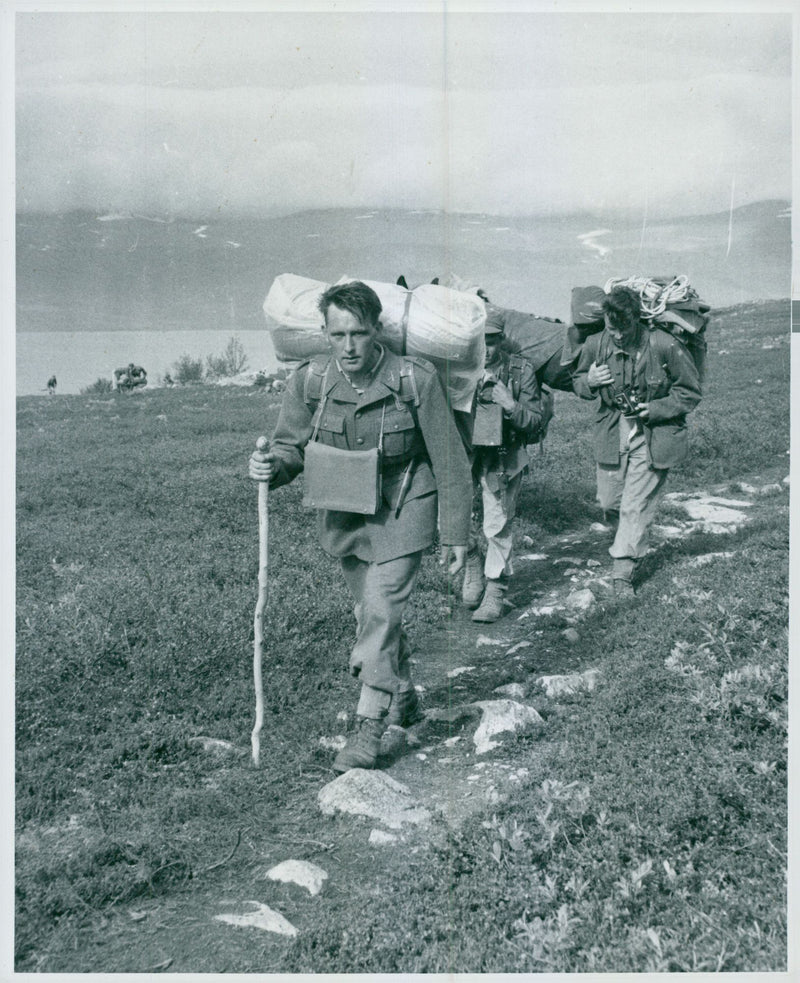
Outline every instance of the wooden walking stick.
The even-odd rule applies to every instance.
[[[253,666],[255,694],[255,724],[251,735],[252,755],[254,766],[259,768],[260,750],[260,734],[263,724],[264,704],[262,670],[263,654],[263,614],[267,603],[268,585],[268,557],[269,553],[268,522],[268,503],[269,483],[261,480],[258,485],[259,555],[258,588],[258,597],[254,619],[254,661]],[[269,441],[263,436],[257,439],[256,449],[262,452],[269,449]]]

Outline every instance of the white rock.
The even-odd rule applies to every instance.
[[[562,636],[568,641],[573,644],[577,643],[580,638],[578,631],[574,628],[570,627],[562,631]]]
[[[524,699],[526,692],[524,685],[517,683],[511,683],[509,684],[501,685],[493,690],[493,692],[499,695],[507,697],[511,699]]]
[[[462,674],[471,672],[475,670],[475,667],[469,666],[455,668],[447,672],[447,678],[455,678]]]
[[[430,820],[430,813],[413,799],[408,788],[383,772],[352,768],[322,788],[318,794],[318,803],[323,814],[332,815],[337,812],[366,816],[378,820],[391,829],[400,828],[404,823],[421,824]]]
[[[590,526],[590,531],[597,532],[607,532],[612,528],[608,525],[598,522],[593,522]]]
[[[574,567],[580,565],[583,561],[582,559],[573,557],[561,557],[552,561],[553,565],[568,564]]]
[[[722,551],[720,552],[713,552],[696,556],[690,559],[686,562],[686,566],[695,568],[705,566],[717,559],[727,559],[733,557],[735,553],[728,551]]]
[[[278,912],[257,901],[246,901],[242,903],[256,906],[256,911],[243,915],[228,913],[215,916],[216,920],[238,927],[251,927],[281,935],[294,936],[298,934],[297,929]]]
[[[544,688],[547,696],[551,698],[563,695],[572,695],[578,692],[594,690],[599,682],[600,671],[596,669],[591,669],[580,673],[561,675],[542,676],[536,679],[536,683]]]
[[[566,608],[572,612],[584,612],[590,609],[594,604],[596,600],[594,595],[590,589],[584,588],[585,589],[571,591],[567,597],[565,603]]]
[[[532,647],[533,643],[527,640],[523,640],[511,647],[506,653],[506,655],[510,655],[524,648]]]
[[[386,845],[397,842],[398,838],[396,835],[379,829],[373,829],[370,833],[368,841],[370,845]]]
[[[529,535],[523,535],[522,540],[523,544],[527,546],[531,546],[535,544],[533,540]]]
[[[782,483],[787,486],[791,485],[790,484],[790,475],[786,475],[782,480]]]
[[[521,561],[527,561],[531,562],[536,561],[544,561],[548,559],[548,555],[541,553],[530,553],[526,554],[520,555],[516,558]]]
[[[319,894],[328,875],[326,871],[313,863],[301,860],[290,859],[284,861],[267,871],[266,877],[271,880],[287,883],[294,883],[308,890],[311,895]]]
[[[601,562],[597,560],[593,559],[588,559],[585,566],[592,568],[596,568],[602,566]]]
[[[778,483],[772,483],[760,487],[756,493],[760,496],[769,496],[781,493],[783,490],[782,485]]]
[[[445,739],[444,743],[446,747],[451,747],[460,742],[462,738],[459,736],[455,736]]]
[[[656,538],[667,539],[675,539],[683,537],[687,531],[687,526],[667,525],[661,525],[655,524],[651,527],[651,531]]]
[[[487,646],[494,646],[509,645],[509,639],[498,638],[494,638],[484,635],[479,635],[476,641],[476,647]]]
[[[332,737],[326,736],[319,737],[318,745],[328,750],[340,751],[346,745],[346,737],[343,735],[336,735]]]
[[[480,701],[473,704],[483,711],[482,720],[473,737],[477,753],[482,754],[498,746],[498,742],[490,740],[495,734],[529,729],[537,725],[543,725],[544,721],[534,708],[511,700],[500,700],[496,701]]]

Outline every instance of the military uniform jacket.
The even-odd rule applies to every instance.
[[[543,418],[540,387],[536,377],[533,364],[526,358],[500,351],[500,364],[486,367],[511,389],[515,400],[514,410],[503,412],[503,448],[489,447],[474,447],[473,470],[477,473],[496,475],[503,474],[509,479],[524,470],[531,462],[525,445],[536,437]],[[511,358],[517,362],[520,371],[511,373]],[[519,379],[518,386],[514,377]]]
[[[594,389],[588,386],[587,373],[593,362],[609,365],[615,388],[634,386],[641,401],[647,402],[650,417],[643,427],[651,467],[667,469],[683,461],[688,453],[686,414],[699,404],[702,396],[701,384],[693,359],[682,343],[663,330],[646,330],[638,360],[617,348],[608,330],[590,336],[585,343],[573,379],[574,392],[582,398],[593,399],[600,396],[595,424],[594,439],[596,460],[600,465],[617,466],[620,456],[619,439],[620,411],[614,404],[608,388]]]
[[[320,356],[298,367],[288,381],[271,449],[281,461],[271,488],[291,482],[304,467],[304,449],[319,422],[318,440],[330,446],[347,450],[366,450],[377,447],[383,429],[382,480],[382,503],[377,514],[365,516],[332,510],[318,510],[321,547],[332,556],[354,555],[365,561],[383,562],[427,548],[434,540],[438,518],[441,543],[449,545],[468,544],[472,488],[469,461],[435,368],[423,359],[397,356],[387,349],[375,376],[360,396],[330,356]],[[412,476],[399,516],[396,511],[407,465],[413,461]]]

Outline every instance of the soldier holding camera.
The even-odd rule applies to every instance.
[[[249,476],[279,488],[305,470],[305,505],[318,509],[320,542],[326,552],[340,560],[344,578],[355,600],[357,636],[350,658],[350,672],[361,681],[357,728],[333,762],[335,771],[375,767],[381,736],[389,722],[407,727],[423,717],[410,674],[410,651],[402,624],[403,613],[417,576],[423,552],[433,543],[438,525],[444,560],[451,575],[462,569],[467,548],[471,505],[469,461],[435,368],[424,359],[398,356],[379,343],[380,298],[368,285],[355,281],[328,288],[319,301],[330,353],[300,365],[289,378],[271,448],[250,456]]]
[[[573,378],[574,393],[587,400],[599,398],[594,433],[598,501],[603,510],[619,510],[619,523],[610,553],[613,559],[613,587],[618,597],[634,596],[633,576],[637,563],[647,551],[649,532],[669,469],[684,460],[688,453],[686,416],[702,399],[701,383],[693,359],[683,344],[671,335],[642,321],[640,297],[627,287],[615,287],[603,302],[605,330],[587,338]]]
[[[471,538],[462,588],[462,600],[465,606],[475,610],[471,618],[477,622],[493,622],[502,616],[504,599],[513,570],[512,543],[512,527],[523,476],[530,465],[526,445],[536,439],[545,420],[541,391],[532,363],[520,355],[512,355],[503,350],[504,330],[502,313],[490,310],[485,325],[486,358],[484,376],[477,389],[472,423],[473,473],[475,483],[480,489],[482,504],[482,527],[486,542],[486,557],[482,562],[475,534]]]

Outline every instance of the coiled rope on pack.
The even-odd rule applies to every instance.
[[[654,319],[665,311],[668,305],[688,300],[697,296],[686,275],[680,275],[667,282],[641,276],[634,276],[627,278],[610,278],[603,287],[606,294],[616,287],[626,287],[637,293],[641,300],[641,315],[643,319]]]

